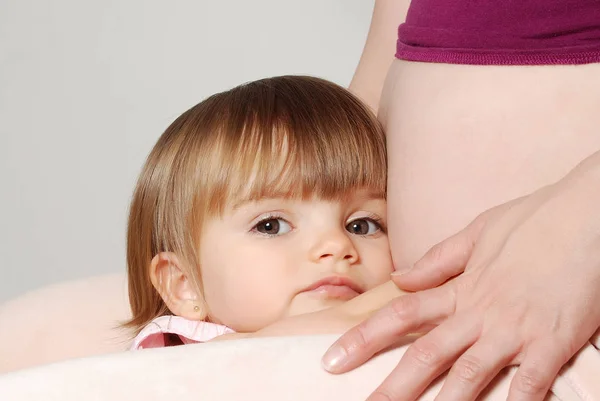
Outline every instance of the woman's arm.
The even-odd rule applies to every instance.
[[[359,97],[377,113],[381,94],[387,72],[394,58],[398,26],[405,20],[410,0],[376,0],[370,27],[365,46],[353,78],[349,86],[349,90]]]

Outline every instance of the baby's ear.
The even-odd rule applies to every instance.
[[[176,315],[192,320],[202,320],[206,318],[207,312],[206,305],[202,296],[198,291],[194,283],[187,274],[186,266],[182,266],[176,255],[170,252],[161,252],[152,259],[150,267],[150,277],[153,285],[171,312]]]

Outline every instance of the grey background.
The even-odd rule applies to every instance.
[[[120,271],[125,269],[125,226],[128,204],[136,177],[147,154],[160,134],[175,117],[213,92],[227,89],[244,81],[280,74],[308,74],[323,77],[344,85],[349,83],[363,47],[373,6],[373,0],[309,0],[211,1],[119,0],[87,1],[65,0],[1,0],[0,8],[0,301],[41,286],[66,280]]]

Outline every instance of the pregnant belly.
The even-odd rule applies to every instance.
[[[600,149],[600,65],[520,67],[475,66],[416,63],[396,60],[390,71],[381,103],[380,116],[388,135],[389,171],[388,189],[390,238],[396,267],[413,264],[429,247],[461,229],[484,210],[525,194],[559,179],[586,157]]]

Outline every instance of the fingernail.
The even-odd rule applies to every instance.
[[[329,371],[337,370],[342,366],[346,359],[348,355],[346,351],[343,347],[339,345],[335,345],[328,350],[325,354],[322,359],[322,364],[325,369]]]

